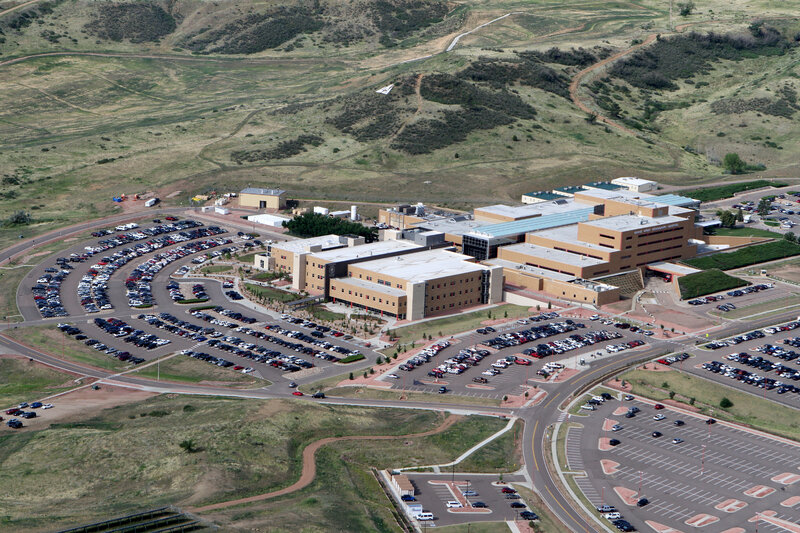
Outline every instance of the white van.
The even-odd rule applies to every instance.
[[[427,512],[423,512],[416,515],[416,519],[420,521],[431,521],[435,519],[433,513]]]

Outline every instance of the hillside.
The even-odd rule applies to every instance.
[[[668,184],[699,184],[727,179],[718,163],[727,152],[736,152],[761,175],[796,177],[797,154],[798,35],[797,0],[779,4],[727,2],[711,1],[670,23],[668,6],[654,1],[542,5],[525,2],[407,0],[168,2],[49,1],[5,11],[17,4],[0,1],[0,90],[5,97],[0,113],[0,211],[26,210],[34,217],[33,226],[0,229],[2,247],[22,233],[34,234],[79,218],[114,212],[111,196],[156,190],[169,204],[187,204],[188,198],[209,189],[234,189],[252,182],[284,187],[295,197],[375,201],[428,201],[459,207],[487,201],[517,201],[522,192],[620,175],[650,176]],[[375,91],[394,83],[388,95]],[[764,21],[753,24],[753,9]]]

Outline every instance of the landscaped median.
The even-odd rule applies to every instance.
[[[693,190],[684,191],[680,191],[679,194],[704,202],[709,202],[732,197],[737,193],[761,188],[772,187],[784,187],[788,184],[779,182],[772,182],[765,180],[754,180],[754,181],[735,183],[726,185],[702,188]]]

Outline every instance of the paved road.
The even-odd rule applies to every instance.
[[[544,385],[548,395],[543,404],[526,408],[505,408],[392,400],[366,400],[339,398],[316,400],[305,397],[296,400],[333,404],[401,408],[445,410],[463,414],[477,413],[501,416],[517,416],[524,420],[523,451],[526,467],[536,489],[547,505],[571,531],[580,532],[597,531],[598,526],[575,511],[576,504],[563,493],[545,465],[549,447],[545,446],[545,434],[549,427],[564,415],[559,408],[577,390],[590,385],[603,377],[622,370],[639,361],[648,359],[664,353],[687,350],[708,339],[690,336],[667,340],[648,339],[648,348],[594,361],[588,368],[566,382]],[[97,379],[103,382],[154,392],[228,396],[267,399],[276,398],[293,398],[289,387],[271,387],[267,389],[242,390],[186,384],[164,383],[127,374],[114,373],[69,362],[20,344],[0,334],[0,347],[63,370]],[[796,318],[797,312],[789,312],[748,322],[731,323],[713,335],[717,339]],[[143,217],[162,216],[167,213],[184,213],[184,209],[164,209],[103,219],[100,224],[105,225]],[[95,221],[60,230],[39,238],[56,239],[97,227],[99,222]],[[34,243],[27,241],[0,252],[0,261],[24,251]],[[54,321],[33,318],[15,326],[49,323]],[[222,298],[214,284],[208,283],[214,297]],[[161,291],[159,305],[170,305]],[[223,300],[228,308],[236,307],[234,303]],[[353,370],[348,367],[341,370],[343,374]],[[252,309],[242,310],[247,314],[253,315]],[[338,367],[333,367],[332,373],[338,372]],[[369,358],[364,364],[371,364]]]

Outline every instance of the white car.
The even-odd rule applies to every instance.
[[[456,501],[447,501],[446,503],[446,507],[449,508],[462,508],[463,506],[460,502]]]
[[[47,403],[42,406],[43,409],[50,409],[54,407],[54,405],[50,403]]]
[[[666,417],[662,414],[658,414],[653,416],[653,420],[658,421],[664,420]]]
[[[391,374],[387,374],[387,376],[385,377],[392,379],[399,379],[399,376],[397,374],[393,374],[393,373]]]
[[[594,321],[599,320],[599,318],[600,318],[598,314],[593,314],[589,319],[589,320]]]
[[[618,512],[608,512],[610,513],[606,513],[602,516],[608,520],[614,520],[621,519],[622,515]]]
[[[597,408],[593,405],[589,404],[585,404],[580,407],[580,409],[595,411],[596,409]]]
[[[492,376],[496,375],[496,373],[490,370],[487,370],[481,373],[483,374],[481,375]]]
[[[615,432],[620,430],[624,427],[618,424],[616,424],[611,427],[611,430]]]

